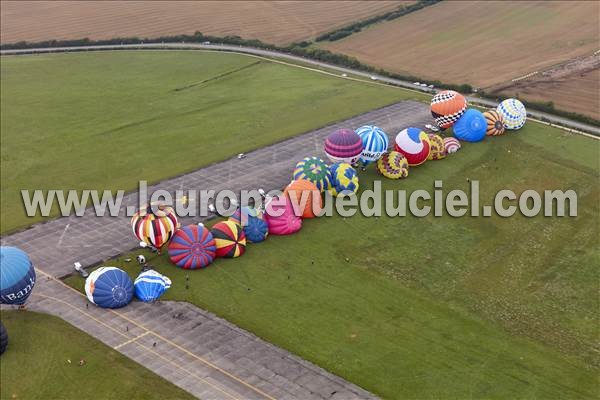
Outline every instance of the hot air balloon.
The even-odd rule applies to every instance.
[[[464,113],[467,107],[467,101],[463,95],[455,91],[450,90],[446,90],[438,93],[434,96],[431,102],[431,113],[437,125],[442,129],[446,129],[452,126]]]
[[[361,138],[355,131],[348,129],[339,129],[328,136],[325,142],[325,153],[332,162],[342,162],[351,164],[355,164],[359,159],[363,149],[363,143]]]
[[[8,335],[7,331],[1,321],[0,322],[0,355],[4,353],[8,345]]]
[[[296,215],[293,205],[287,196],[283,196],[270,202],[266,209],[265,218],[268,224],[269,232],[274,235],[287,235],[292,234],[300,230],[302,226],[302,219]]]
[[[215,239],[216,247],[216,254],[218,257],[231,258],[239,257],[245,252],[246,242],[245,233],[240,225],[232,221],[217,222],[210,231]]]
[[[253,207],[247,206],[237,208],[235,212],[227,219],[239,224],[245,226],[247,223],[248,218],[253,217],[262,218],[262,211]]]
[[[416,166],[425,162],[429,156],[431,148],[428,136],[425,132],[418,128],[410,127],[399,132],[395,139],[395,143],[394,147],[396,151],[402,153],[406,158],[410,166]]]
[[[321,193],[313,183],[307,180],[301,179],[292,181],[284,190],[284,194],[289,197],[291,201],[295,202],[303,211],[302,214],[302,218],[312,218],[321,211],[323,205],[322,202]]]
[[[431,146],[430,156],[429,154],[428,160],[437,160],[445,158],[446,154],[445,145],[444,147],[444,142],[441,136],[434,134],[428,134],[429,139]]]
[[[143,302],[152,302],[158,300],[162,295],[171,285],[171,280],[167,277],[154,270],[148,270],[140,273],[134,282],[134,289],[136,297]]]
[[[385,153],[377,162],[377,171],[381,174],[387,178],[392,179],[398,179],[408,177],[409,167],[408,163],[406,159],[401,153],[394,151],[390,151],[389,153]]]
[[[322,192],[328,190],[331,181],[331,177],[328,165],[321,159],[317,157],[307,157],[297,163],[296,167],[293,174],[293,179],[296,180],[304,179],[314,183],[317,188]]]
[[[459,140],[453,137],[447,137],[443,139],[446,154],[451,154],[457,152],[461,147]]]
[[[15,247],[8,247],[2,246],[0,249],[0,304],[12,304],[23,305],[31,293],[36,281],[36,276],[34,268],[30,259],[25,252]]]
[[[387,134],[379,127],[371,125],[366,125],[357,129],[356,132],[361,138],[363,146],[363,149],[360,156],[361,161],[365,166],[376,161],[387,151],[389,144],[389,140]]]
[[[505,132],[504,120],[501,114],[500,114],[495,110],[489,110],[483,113],[487,123],[486,135],[491,136],[495,136],[504,134]]]
[[[329,191],[333,196],[337,196],[340,194],[344,194],[348,195],[357,193],[359,186],[359,179],[356,171],[349,163],[336,163],[331,165],[330,170],[332,178],[332,183]]]
[[[178,222],[175,212],[172,207],[156,204],[154,205],[148,205],[138,211],[131,219],[131,225],[134,233],[138,239],[155,248],[160,251],[163,245],[167,243],[171,238],[178,226]]]
[[[499,104],[496,110],[503,118],[506,129],[513,130],[518,130],[525,124],[527,115],[525,107],[519,100],[512,98],[503,101]]]
[[[473,142],[478,142],[484,139],[486,135],[487,125],[487,121],[481,112],[475,109],[468,109],[458,121],[454,124],[453,128],[454,136],[462,141]]]
[[[258,243],[264,241],[267,237],[269,232],[268,228],[268,224],[262,215],[260,216],[262,217],[248,216],[246,224],[242,227],[247,240],[252,243]]]
[[[89,301],[97,305],[102,308],[119,308],[124,306],[131,302],[134,292],[133,282],[126,272],[116,267],[100,267],[92,272],[87,278],[85,284],[85,291]]]
[[[173,264],[184,269],[193,269],[204,268],[213,262],[216,255],[216,244],[212,234],[207,228],[199,225],[188,225],[176,231],[168,247],[169,258]]]

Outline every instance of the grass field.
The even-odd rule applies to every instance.
[[[242,55],[205,52],[139,52],[129,52],[3,57],[1,67],[1,120],[2,194],[1,231],[6,232],[39,221],[42,217],[26,218],[20,195],[21,189],[134,189],[139,179],[156,181],[190,171],[241,152],[260,147],[351,116],[407,98],[426,98],[421,95],[396,89],[350,81]]]
[[[32,312],[4,311],[0,314],[9,334],[9,347],[0,359],[1,373],[0,398],[5,399],[124,399],[193,399],[191,395],[93,338],[56,317]],[[77,365],[81,359],[85,359],[85,366]]]
[[[596,50],[600,36],[598,24],[599,2],[554,1],[550,2],[523,1],[517,2],[502,1],[466,2],[443,2],[395,20],[377,25],[336,42],[325,42],[321,45],[330,50],[354,56],[365,63],[378,66],[387,70],[450,83],[467,83],[480,88],[491,86]]]
[[[487,139],[481,144],[467,144],[455,155],[411,169],[409,178],[401,181],[383,180],[383,189],[433,190],[433,180],[442,179],[446,193],[452,189],[468,190],[468,180],[480,180],[482,205],[492,204],[493,195],[500,189],[522,190],[573,189],[578,193],[578,218],[527,218],[519,215],[512,218],[433,217],[419,218],[327,218],[305,221],[301,233],[287,237],[270,237],[265,243],[250,245],[241,259],[218,260],[206,270],[186,272],[170,265],[165,255],[159,257],[146,254],[150,264],[174,281],[165,298],[192,302],[385,398],[527,398],[550,399],[598,398],[598,324],[599,320],[598,277],[599,156],[600,144],[596,141],[530,122],[519,133]],[[140,267],[123,261],[128,254],[108,264],[124,267],[134,278]],[[376,177],[372,167],[361,175],[361,188],[369,188]],[[82,290],[83,279],[71,276],[66,282]],[[185,276],[189,276],[190,289],[185,290]]]
[[[205,34],[222,36],[235,35],[250,39],[259,39],[269,43],[284,44],[312,38],[352,22],[390,11],[413,1],[378,1],[374,2],[340,1],[315,2],[297,1],[180,1],[174,2],[160,1],[1,1],[1,34],[3,43],[22,41],[40,41],[54,39],[70,39],[79,38],[104,39],[129,36],[146,37],[157,37],[163,35],[192,34],[197,30]]]

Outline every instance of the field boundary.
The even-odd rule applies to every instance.
[[[407,81],[340,66],[283,52],[239,45],[188,43],[142,43],[135,44],[118,44],[52,47],[8,49],[0,51],[1,56],[53,53],[99,51],[115,50],[119,51],[126,50],[208,50],[234,53],[253,56],[284,64],[317,72],[340,78],[375,84],[382,84],[386,86],[394,86],[425,94],[432,95],[432,90]],[[551,126],[559,128],[571,133],[586,134],[591,137],[600,138],[600,128],[583,122],[576,121],[556,115],[536,110],[528,110],[528,117],[535,121],[544,122]],[[317,67],[325,68],[370,79],[370,81],[347,76],[343,76],[317,68],[313,68],[277,60],[281,58],[301,63],[307,63]],[[477,104],[487,107],[497,107],[498,102],[478,97],[467,96],[467,100],[472,104]]]

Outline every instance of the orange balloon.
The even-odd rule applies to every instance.
[[[302,218],[311,218],[315,217],[315,214],[321,211],[323,205],[320,191],[315,184],[307,180],[299,179],[291,182],[284,190],[284,194],[289,198],[293,205],[297,205],[301,208],[304,204]]]

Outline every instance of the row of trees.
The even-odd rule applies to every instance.
[[[389,21],[437,3],[442,0],[420,0],[417,2],[406,6],[402,6],[396,10],[382,14],[374,16],[370,18],[350,24],[319,36],[315,39],[317,42],[324,41],[335,41],[343,38],[355,33],[360,32],[363,28],[376,23],[384,21]]]

